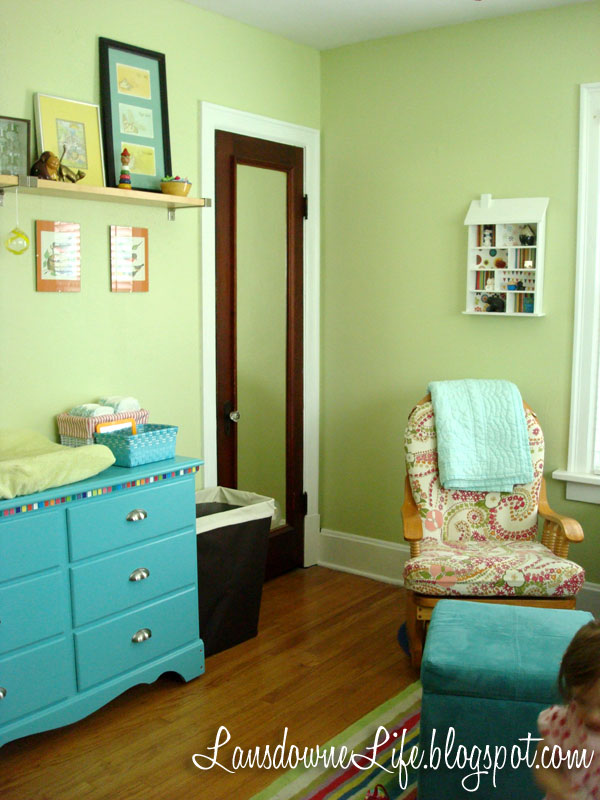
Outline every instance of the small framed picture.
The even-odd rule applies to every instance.
[[[117,187],[121,164],[120,155],[125,148],[132,158],[129,165],[132,189],[160,191],[160,178],[171,174],[171,162],[165,56],[161,53],[100,37],[99,41],[101,98],[103,131],[108,185]]]
[[[79,292],[81,287],[80,225],[76,223],[46,221],[36,220],[36,248],[37,290],[44,292]]]
[[[81,183],[88,186],[105,186],[104,167],[99,109],[98,105],[37,93],[34,100],[35,108],[37,143],[40,156],[45,151],[51,151],[60,159],[65,166],[75,171],[81,170],[86,174]]]
[[[116,292],[147,292],[149,285],[148,256],[148,229],[143,228],[120,226],[110,226],[111,277],[111,291]]]
[[[0,116],[0,174],[9,175],[28,175],[30,164],[30,120]]]

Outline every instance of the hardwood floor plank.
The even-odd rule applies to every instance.
[[[396,631],[404,619],[404,592],[399,588],[350,574],[314,567],[291,572],[264,585],[258,637],[207,659],[206,674],[186,685],[167,674],[151,685],[136,686],[90,716],[70,726],[9,742],[0,751],[0,799],[5,800],[105,800],[126,797],[130,800],[190,800],[199,796],[223,800],[246,800],[276,779],[276,770],[246,769],[230,774],[216,766],[206,772],[196,768],[191,760],[194,753],[210,755],[219,726],[226,726],[232,738],[217,759],[229,767],[234,747],[246,750],[279,744],[287,727],[287,742],[303,748],[322,744],[419,677],[396,641]]]

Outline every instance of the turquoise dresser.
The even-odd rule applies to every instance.
[[[186,682],[204,673],[204,650],[199,636],[195,514],[195,474],[202,463],[196,459],[179,457],[134,468],[112,467],[86,481],[0,502],[0,745],[15,738],[65,725],[83,718],[135,684],[154,682],[164,671],[176,671]]]

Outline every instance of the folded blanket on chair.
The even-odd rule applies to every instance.
[[[502,380],[466,380],[431,382],[428,387],[434,408],[440,481],[444,488],[478,491],[511,492],[514,485],[532,483],[533,474],[525,414],[519,390],[513,383]]]

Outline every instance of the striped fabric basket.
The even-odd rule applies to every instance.
[[[95,417],[83,417],[64,413],[57,415],[57,423],[61,444],[73,447],[94,444],[94,435],[97,423],[111,422],[123,419],[133,418],[138,426],[148,423],[149,410],[141,409],[136,411],[127,411]]]
[[[154,424],[137,425],[137,433],[133,434],[126,431],[120,431],[94,434],[96,443],[108,446],[112,451],[115,457],[115,464],[124,467],[131,467],[162,460],[173,458],[175,454],[176,435],[178,430],[177,426]]]

